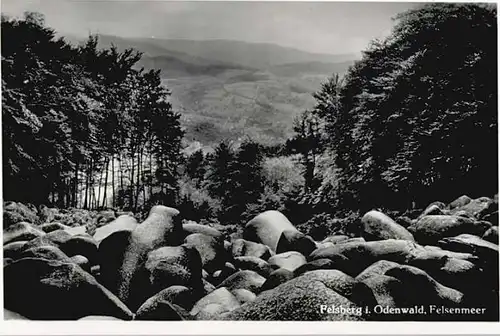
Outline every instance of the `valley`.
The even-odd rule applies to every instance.
[[[142,52],[143,56],[138,66],[147,69],[160,69],[163,84],[172,91],[171,102],[175,111],[181,113],[181,121],[186,133],[185,141],[189,144],[198,143],[202,146],[211,146],[222,140],[229,140],[236,142],[249,138],[265,144],[274,144],[282,142],[291,136],[294,118],[307,109],[313,108],[314,102],[312,94],[318,90],[326,79],[334,73],[343,74],[356,59],[356,55],[337,55],[315,54],[275,45],[223,40],[205,41],[183,40],[165,40],[150,38],[126,38],[104,35],[99,35],[99,47],[107,48],[114,44],[120,51],[131,47]],[[66,38],[73,43],[81,43],[84,39],[73,37]]]

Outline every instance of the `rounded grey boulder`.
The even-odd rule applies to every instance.
[[[242,239],[237,239],[232,242],[231,249],[232,255],[234,258],[239,257],[248,256],[260,258],[264,260],[268,260],[272,253],[269,247],[265,245]]]
[[[93,236],[94,240],[98,242],[98,243],[102,241],[109,236],[115,232],[125,230],[132,231],[136,228],[138,224],[135,218],[129,215],[122,215],[109,223],[97,228]]]
[[[314,240],[309,236],[307,236],[300,232],[295,230],[284,230],[281,235],[278,242],[276,250],[277,254],[290,251],[296,251],[306,256],[316,249],[316,244]]]
[[[25,258],[8,265],[4,268],[5,308],[16,312],[30,319],[41,320],[73,320],[92,315],[112,316],[126,320],[132,320],[132,312],[108,290],[97,282],[94,278],[80,267],[72,263],[35,258]]]
[[[468,218],[458,216],[446,215],[429,215],[421,218],[415,223],[408,228],[408,229],[419,243],[424,244],[433,245],[443,238],[456,236],[463,233],[467,233],[480,235],[484,234],[488,227],[481,223]]]
[[[216,288],[226,288],[231,291],[237,289],[246,289],[254,293],[258,293],[261,287],[267,279],[257,273],[253,271],[249,270],[243,270],[235,273],[226,279],[220,284]]]
[[[19,222],[21,223],[14,224],[4,229],[3,234],[3,244],[6,245],[6,244],[18,241],[29,241],[38,237],[41,237],[45,235],[45,232],[37,228],[31,224],[26,222]]]
[[[223,239],[199,233],[194,233],[186,237],[184,241],[185,245],[196,249],[199,253],[201,257],[202,265],[207,272],[212,273],[219,269],[223,267],[225,263],[228,258],[227,252],[224,247]]]
[[[294,251],[291,251],[283,253],[277,254],[271,257],[268,261],[269,265],[274,266],[277,268],[285,268],[293,272],[293,271],[307,262],[305,257],[301,253]]]
[[[281,212],[273,210],[269,210],[258,215],[248,222],[245,227],[243,238],[248,240],[263,244],[269,247],[272,251],[276,251],[278,242],[284,230],[294,231],[298,231],[293,225]]]
[[[118,295],[121,300],[128,304],[130,291],[130,285],[135,275],[141,268],[141,264],[149,252],[163,246],[176,246],[181,244],[182,240],[182,223],[174,218],[179,214],[179,210],[160,205],[155,205],[150,211],[148,218],[134,229],[130,234],[124,255],[122,264],[119,271],[118,282],[119,286],[118,291]]]
[[[285,321],[313,321],[336,320],[357,321],[365,319],[363,306],[356,304],[338,292],[342,292],[351,297],[364,297],[364,306],[371,292],[366,285],[359,283],[337,271],[331,270],[325,271],[314,271],[306,273],[299,277],[284,283],[273,289],[263,292],[252,302],[244,304],[239,308],[223,316],[224,320],[262,320]],[[328,314],[326,309],[332,306],[343,307],[343,310],[333,314]],[[376,301],[371,293],[372,300],[371,304]]]
[[[414,239],[411,233],[407,231],[404,227],[398,224],[393,220],[389,217],[381,212],[373,210],[368,212],[362,217],[361,221],[363,224],[363,237],[367,240],[377,240],[396,239],[414,241]]]
[[[234,265],[238,268],[244,270],[251,270],[256,272],[264,277],[268,277],[275,269],[265,261],[256,257],[246,256],[244,257],[236,257],[234,260]]]

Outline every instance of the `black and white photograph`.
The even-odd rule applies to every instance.
[[[184,321],[177,328],[200,321],[281,321],[331,322],[332,332],[338,322],[379,322],[389,326],[402,322],[490,322],[499,322],[498,153],[498,50],[497,2],[461,2],[215,1],[1,0],[3,287],[4,321],[92,321],[95,325],[118,322],[133,326],[136,321]]]

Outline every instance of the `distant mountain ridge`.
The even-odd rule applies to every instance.
[[[336,55],[328,54],[312,53],[293,48],[267,43],[253,43],[238,41],[218,39],[208,40],[161,39],[153,38],[133,38],[129,40],[135,43],[148,43],[152,45],[165,48],[171,51],[175,51],[198,56],[203,58],[226,63],[236,63],[247,67],[263,69],[277,65],[292,63],[314,62],[331,63],[335,63],[344,62],[356,58],[355,54],[342,54]]]
[[[292,134],[293,119],[303,111],[314,106],[313,93],[318,90],[323,82],[334,73],[344,74],[358,56],[349,54],[331,55],[313,53],[266,43],[253,43],[225,40],[173,40],[150,38],[126,38],[107,35],[99,35],[99,47],[108,48],[114,44],[120,51],[131,47],[142,52],[143,56],[138,65],[147,69],[160,69],[162,78],[165,84],[172,92],[171,100],[174,108],[181,113],[181,120],[186,130],[186,138],[188,142],[198,142],[204,145],[211,145],[223,139],[237,140],[247,136],[267,144],[282,142]],[[80,43],[84,40],[73,37],[66,37],[69,42]]]

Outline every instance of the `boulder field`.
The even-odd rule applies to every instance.
[[[220,227],[184,220],[185,216],[174,207],[155,205],[143,221],[132,213],[121,213],[110,210],[90,212],[77,209],[61,210],[9,202],[4,203],[4,312],[6,319],[51,320],[155,320],[159,321],[200,320],[350,321],[499,321],[498,200],[485,197],[474,199],[464,195],[449,203],[435,202],[414,216],[393,217],[378,210],[371,210],[359,218],[360,232],[356,237],[347,233],[323,237],[319,242],[299,231],[290,219],[280,212],[272,210],[258,214],[246,224],[241,235],[226,235]]]

